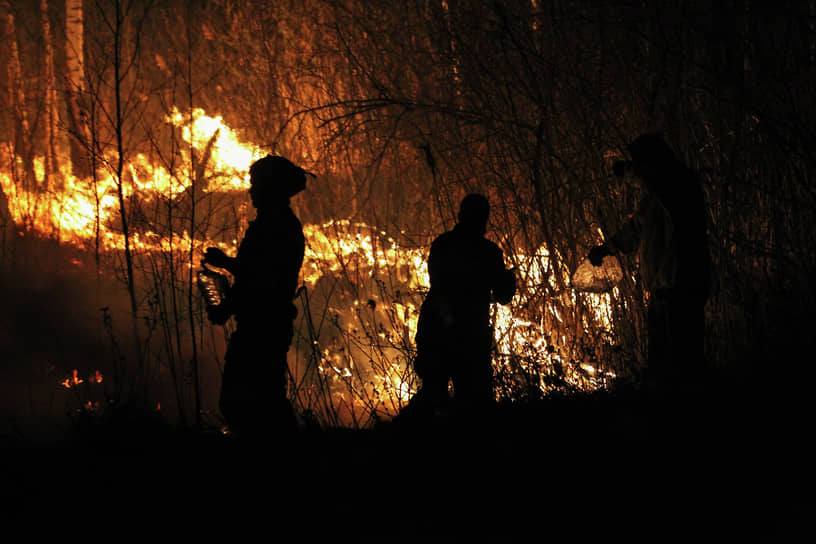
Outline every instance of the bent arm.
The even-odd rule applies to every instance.
[[[203,263],[219,268],[226,269],[229,273],[234,275],[237,267],[237,257],[229,257],[221,250],[215,247],[211,247],[206,250],[204,257]]]
[[[605,244],[613,254],[623,253],[628,254],[635,252],[639,245],[642,233],[642,228],[643,218],[647,211],[648,202],[643,202],[639,208],[621,228],[611,236]]]
[[[510,303],[516,292],[517,287],[515,269],[511,268],[507,269],[504,262],[503,252],[499,249],[497,257],[495,268],[494,280],[492,288],[493,297],[499,303],[505,305]]]

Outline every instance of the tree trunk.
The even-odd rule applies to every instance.
[[[40,0],[40,16],[44,48],[43,71],[43,79],[45,88],[43,96],[43,108],[45,115],[45,136],[43,144],[45,162],[44,167],[43,188],[47,190],[51,188],[61,189],[62,185],[57,160],[57,103],[56,80],[54,66],[54,51],[47,0]]]
[[[65,0],[66,6],[65,41],[66,62],[65,75],[65,88],[67,111],[68,130],[70,137],[70,154],[73,174],[83,179],[91,176],[91,166],[90,155],[92,151],[89,130],[87,123],[87,113],[82,101],[85,90],[84,55],[84,17],[82,0]]]
[[[124,248],[127,289],[129,295],[134,343],[140,373],[131,382],[130,393],[142,393],[142,400],[147,401],[146,389],[145,362],[142,357],[142,349],[139,331],[138,305],[134,273],[134,262],[129,219],[124,186],[126,165],[124,136],[125,124],[124,104],[126,99],[122,84],[126,70],[123,64],[123,57],[125,34],[125,18],[120,0],[115,0],[115,18],[111,27],[113,44],[113,73],[115,114],[113,118],[116,147],[115,177]]]
[[[193,300],[195,260],[196,208],[198,197],[197,193],[203,185],[203,176],[209,153],[217,138],[218,131],[207,145],[208,151],[203,158],[200,172],[195,163],[195,155],[192,136],[190,140],[190,178],[191,186],[189,190],[191,196],[189,265],[187,283],[187,300],[191,334],[193,386],[195,413],[194,420],[197,427],[201,427],[201,419],[202,411],[198,354],[198,346],[196,334],[196,326],[194,318],[194,304]],[[193,27],[194,7],[192,2],[188,2],[186,27],[187,35],[187,57],[188,97],[190,112],[190,126],[191,136],[194,120],[194,108],[193,59],[194,36]]]

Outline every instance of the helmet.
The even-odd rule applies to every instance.
[[[252,163],[250,167],[250,181],[253,186],[260,188],[273,190],[288,197],[294,196],[306,187],[306,176],[316,177],[316,175],[297,166],[285,157],[268,155]]]

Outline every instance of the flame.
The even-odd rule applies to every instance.
[[[339,272],[348,262],[353,262],[356,267],[378,269],[392,269],[398,274],[397,281],[407,281],[410,288],[427,288],[429,282],[424,253],[419,250],[400,247],[385,231],[381,231],[362,223],[353,223],[347,220],[334,220],[321,225],[304,225],[304,234],[308,242],[304,258],[304,264],[302,272],[304,282],[313,285],[328,272]]]
[[[409,365],[421,302],[429,286],[425,248],[402,247],[394,238],[374,226],[338,219],[318,225],[303,225],[307,244],[301,278],[308,291],[319,295],[322,280],[344,276],[340,289],[327,291],[321,302],[335,329],[308,334],[300,349],[303,358],[316,358],[316,372],[327,382],[332,398],[354,410],[395,412],[417,391]],[[173,171],[154,163],[145,155],[137,155],[127,164],[125,180],[101,169],[93,179],[77,179],[66,166],[58,173],[63,185],[45,187],[44,160],[34,161],[35,181],[24,185],[11,173],[22,171],[22,160],[11,158],[10,171],[0,173],[0,185],[8,200],[9,210],[16,225],[23,230],[35,231],[79,247],[90,248],[97,236],[103,250],[123,250],[118,193],[120,182],[125,198],[147,203],[183,198],[193,192],[192,168]],[[524,308],[538,304],[556,320],[563,321],[557,302],[544,296],[561,274],[568,280],[567,271],[554,268],[548,249],[542,246],[530,255],[511,255],[521,282],[519,293],[509,306],[496,305],[491,309],[496,332],[496,367],[513,363],[525,371],[532,368],[570,368],[566,379],[596,388],[615,375],[586,361],[570,366],[555,347],[557,339],[551,338],[543,319],[530,318]],[[243,141],[220,117],[210,117],[200,108],[186,114],[174,108],[164,121],[178,128],[189,149],[181,149],[183,164],[192,164],[191,157],[208,156],[204,179],[197,188],[205,193],[229,193],[248,189],[248,166],[264,153],[259,147]],[[150,227],[132,230],[129,244],[135,251],[164,253],[183,248],[199,249],[207,245],[215,245],[234,253],[237,240],[217,241],[192,237],[187,230],[173,231],[173,238]],[[611,301],[615,293],[583,294],[595,322],[612,331]],[[60,383],[68,389],[84,382],[76,371]],[[92,383],[102,383],[102,374],[98,370],[87,379]],[[313,384],[298,390],[306,396],[316,389]],[[567,302],[575,304],[579,295],[570,291]],[[8,145],[0,151],[13,157]],[[544,392],[549,386],[543,382],[539,385]]]
[[[194,109],[191,115],[192,119],[175,108],[166,120],[175,126],[182,127],[182,138],[194,148],[198,150],[204,149],[211,140],[215,139],[215,144],[212,149],[211,162],[218,165],[218,170],[227,174],[223,176],[223,182],[217,190],[231,189],[236,190],[244,190],[249,188],[248,168],[251,163],[265,154],[259,147],[241,141],[233,129],[227,126],[220,116],[214,117],[207,116],[203,109]]]
[[[64,379],[61,383],[64,387],[69,389],[78,385],[84,383],[84,380],[78,377],[78,370],[74,369],[71,377]]]
[[[87,381],[79,376],[79,369],[74,369],[71,375],[58,383],[64,387],[70,389],[86,382]],[[101,372],[96,370],[88,376],[87,383],[94,384],[102,383],[103,379]]]
[[[101,372],[97,369],[89,378],[89,379],[91,383],[95,383],[97,384],[102,383],[103,379]]]
[[[46,186],[44,159],[40,157],[34,159],[34,178],[27,189],[9,172],[0,172],[0,186],[7,197],[12,218],[19,228],[54,237],[62,242],[86,248],[95,237],[99,224],[101,247],[106,250],[124,250],[124,242],[120,229],[118,187],[121,182],[125,200],[137,195],[141,202],[149,203],[159,198],[165,199],[178,197],[191,189],[192,179],[190,172],[173,172],[162,166],[154,164],[143,154],[138,154],[125,166],[126,179],[120,181],[112,172],[98,171],[96,179],[78,179],[67,164],[60,165],[59,178],[64,181],[61,190]],[[199,153],[212,141],[206,187],[202,191],[209,192],[246,190],[249,186],[248,165],[263,154],[260,148],[240,141],[235,132],[226,125],[220,117],[208,117],[202,109],[196,109],[187,116],[175,109],[164,120],[181,128],[182,138]],[[144,251],[166,251],[166,237],[150,230],[132,233],[131,246]],[[24,169],[22,159],[14,156],[9,146],[5,143],[0,151],[14,161],[13,171],[20,172]],[[182,232],[175,244],[194,244],[188,232]],[[182,150],[186,163],[190,163],[189,156]],[[107,157],[106,162],[113,163],[113,157]]]

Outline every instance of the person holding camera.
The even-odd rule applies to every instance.
[[[634,176],[644,190],[641,205],[626,224],[604,243],[592,249],[588,256],[593,265],[600,266],[605,255],[637,253],[641,278],[648,297],[647,319],[648,331],[648,357],[644,378],[646,385],[667,392],[699,383],[705,371],[704,339],[705,335],[705,307],[710,291],[710,260],[707,235],[707,212],[703,189],[695,173],[679,160],[661,137],[654,134],[644,134],[635,139],[628,147],[632,161],[618,161],[614,166],[615,175],[622,177]]]

